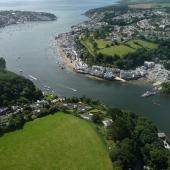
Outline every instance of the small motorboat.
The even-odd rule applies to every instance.
[[[156,92],[154,91],[146,91],[145,93],[140,96],[143,97],[148,97],[154,95],[156,95]]]

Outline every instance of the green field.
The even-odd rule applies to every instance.
[[[81,43],[87,48],[85,49],[89,49],[88,50],[92,56],[93,54],[94,56],[94,50],[92,45],[89,40],[83,41],[82,39]]]
[[[100,136],[97,134],[95,129],[92,124],[86,121],[80,119],[71,115],[61,113],[57,113],[57,114],[38,119],[35,120],[26,124],[22,130],[20,130],[6,134],[0,138],[0,169],[3,170],[69,170],[112,170],[112,164],[107,152],[106,147]]]
[[[95,40],[97,44],[98,48],[97,52],[99,53],[99,52],[105,55],[111,55],[109,56],[119,55],[121,57],[127,55],[129,53],[135,52],[137,49],[141,48],[150,49],[157,48],[158,46],[158,44],[151,42],[150,42],[146,40],[137,39],[131,40],[125,43],[120,43],[122,44],[112,46],[111,43],[112,45],[111,41],[106,41],[102,39],[95,39]],[[91,45],[90,41],[86,40],[87,41],[82,41],[82,43],[89,51],[93,56],[94,54],[94,50],[92,44]],[[106,47],[106,45],[109,45],[109,47]]]
[[[123,45],[116,45],[113,47],[105,48],[100,50],[99,52],[100,52],[105,55],[109,55],[112,56],[116,55],[123,56],[131,52],[132,52],[136,51],[132,48],[127,47],[129,46]]]
[[[135,43],[139,43],[137,44],[139,49],[141,46],[142,48],[149,49],[153,49],[158,47],[158,44],[144,40],[138,39],[136,40],[132,40],[128,42],[131,42],[136,45]],[[134,47],[133,44],[132,47]],[[139,44],[139,45],[138,46],[138,44]]]
[[[102,39],[97,39],[95,40],[97,44],[99,49],[101,49],[105,48],[107,44],[110,45],[111,45],[111,41],[106,41]]]

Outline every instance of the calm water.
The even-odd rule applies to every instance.
[[[111,4],[117,2],[113,0],[38,0],[40,1],[32,0],[0,0],[0,9],[9,9],[28,10],[52,12],[58,16],[58,21],[42,23],[33,23],[11,26],[1,29],[0,30],[0,56],[4,56],[7,61],[8,69],[19,73],[19,69],[23,69],[23,75],[27,77],[30,74],[39,79],[34,83],[41,88],[45,85],[50,86],[58,95],[73,96],[80,96],[85,95],[94,98],[99,99],[107,104],[135,112],[144,114],[155,122],[161,130],[166,132],[170,137],[170,97],[156,96],[149,98],[141,98],[140,95],[152,87],[148,85],[122,84],[117,82],[101,81],[89,79],[83,75],[77,74],[68,70],[61,70],[56,62],[61,61],[61,58],[54,46],[54,36],[58,34],[69,30],[70,26],[78,23],[86,19],[82,14],[84,12],[88,9]],[[74,89],[78,90],[75,93]]]

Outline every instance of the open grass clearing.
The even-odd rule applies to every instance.
[[[43,118],[37,119],[31,122],[25,124],[24,128],[20,130],[6,134],[0,138],[0,169],[5,170],[47,170],[60,169],[65,170],[69,169],[80,170],[91,170],[95,169],[100,170],[112,170],[112,164],[107,151],[104,143],[100,136],[97,133],[92,123],[90,123],[74,116],[65,114],[60,112],[53,115],[47,116]]]
[[[118,45],[111,47],[105,48],[98,51],[105,55],[109,55],[112,56],[117,55],[121,56],[121,57],[131,52],[134,52],[135,50],[125,45],[121,44],[122,45]]]
[[[95,39],[96,42],[98,47],[97,53],[102,53],[103,55],[112,56],[117,55],[121,57],[122,57],[128,54],[128,53],[132,53],[136,51],[137,49],[141,48],[150,49],[157,48],[158,46],[158,44],[146,40],[138,39],[128,40],[130,41],[120,43],[119,45],[112,45],[112,42],[107,40],[101,39]],[[92,55],[94,55],[94,51],[93,46],[89,40],[85,40],[81,42],[88,50]],[[108,44],[108,48],[107,46]]]

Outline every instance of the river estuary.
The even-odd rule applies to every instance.
[[[111,3],[116,3],[116,0],[0,0],[0,10],[7,10],[11,9],[16,10],[22,10],[41,11],[55,13],[59,20],[53,22],[31,23],[10,26],[0,29],[0,55],[6,59],[8,69],[13,71],[19,74],[19,70],[23,69],[23,75],[28,78],[28,74],[37,78],[37,80],[33,80],[35,84],[43,90],[44,90],[44,86],[48,86],[57,94],[67,96],[81,96],[85,95],[93,98],[98,99],[107,104],[145,115],[155,122],[159,128],[170,136],[170,97],[157,95],[149,98],[143,98],[139,96],[152,87],[148,84],[140,83],[141,84],[129,83],[124,83],[95,80],[73,72],[68,69],[61,69],[60,64],[62,60],[54,45],[54,38],[57,34],[68,31],[72,25],[77,24],[87,19],[81,14],[87,10],[93,8],[113,4]]]

